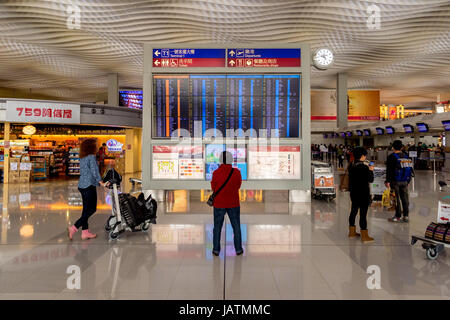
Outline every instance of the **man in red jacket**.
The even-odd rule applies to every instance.
[[[220,159],[222,164],[213,172],[213,176],[211,182],[211,189],[215,192],[224,184],[233,169],[231,177],[227,183],[215,198],[213,203],[214,209],[213,249],[212,253],[216,256],[218,256],[220,252],[220,244],[221,232],[223,225],[225,214],[226,212],[228,215],[233,229],[235,250],[237,255],[243,254],[240,224],[240,212],[239,191],[242,181],[240,170],[236,168],[232,168],[233,155],[228,151],[224,151],[221,155]]]

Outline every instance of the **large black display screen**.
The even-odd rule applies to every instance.
[[[184,133],[188,132],[191,137],[197,136],[230,136],[230,128],[236,136],[244,135],[258,137],[264,136],[271,137],[285,137],[298,138],[300,127],[300,75],[155,75],[153,79],[154,105],[154,128],[153,136],[157,138],[170,138],[176,129],[184,129]]]

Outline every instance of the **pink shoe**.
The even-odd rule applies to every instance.
[[[69,227],[68,226],[67,232],[68,230],[68,236],[71,241],[73,238],[73,236],[77,231],[78,230],[74,225]]]
[[[91,234],[89,230],[82,230],[82,237],[81,235],[82,240],[90,239],[95,238],[96,238],[97,235],[92,233]]]

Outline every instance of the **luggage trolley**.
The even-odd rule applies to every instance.
[[[328,202],[336,198],[336,190],[334,184],[334,176],[331,164],[323,162],[317,161],[311,161],[312,169],[312,189],[311,193],[313,198],[318,199],[324,199],[328,201]]]
[[[386,174],[386,168],[385,166],[375,165],[373,170],[374,176],[374,180],[370,185],[370,192],[372,199],[372,201],[381,201],[382,199],[383,194],[386,188],[385,186]]]
[[[413,235],[411,239],[411,245],[414,245],[418,241],[422,241],[422,248],[426,250],[426,255],[428,259],[433,260],[437,259],[440,252],[444,251],[445,248],[449,248],[450,244],[440,241],[426,237],[418,236]],[[440,223],[444,222],[448,224],[450,217],[450,205],[439,201],[438,210],[438,222]]]
[[[142,192],[137,199],[130,194],[123,193],[119,194],[119,189],[122,178],[114,169],[108,171],[103,180],[104,182],[108,182],[108,189],[110,190],[112,213],[108,218],[104,228],[109,234],[109,240],[116,240],[120,234],[126,231],[136,232],[140,231],[145,232],[149,229],[152,223],[156,225],[156,216],[157,204],[155,198],[154,200],[150,194],[147,199]]]

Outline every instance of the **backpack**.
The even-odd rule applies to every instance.
[[[399,153],[394,153],[395,158],[396,157],[397,161],[397,165],[395,171],[395,181],[400,182],[408,182],[410,181],[412,176],[413,176],[413,163],[411,159],[407,157],[405,153],[397,154]]]

